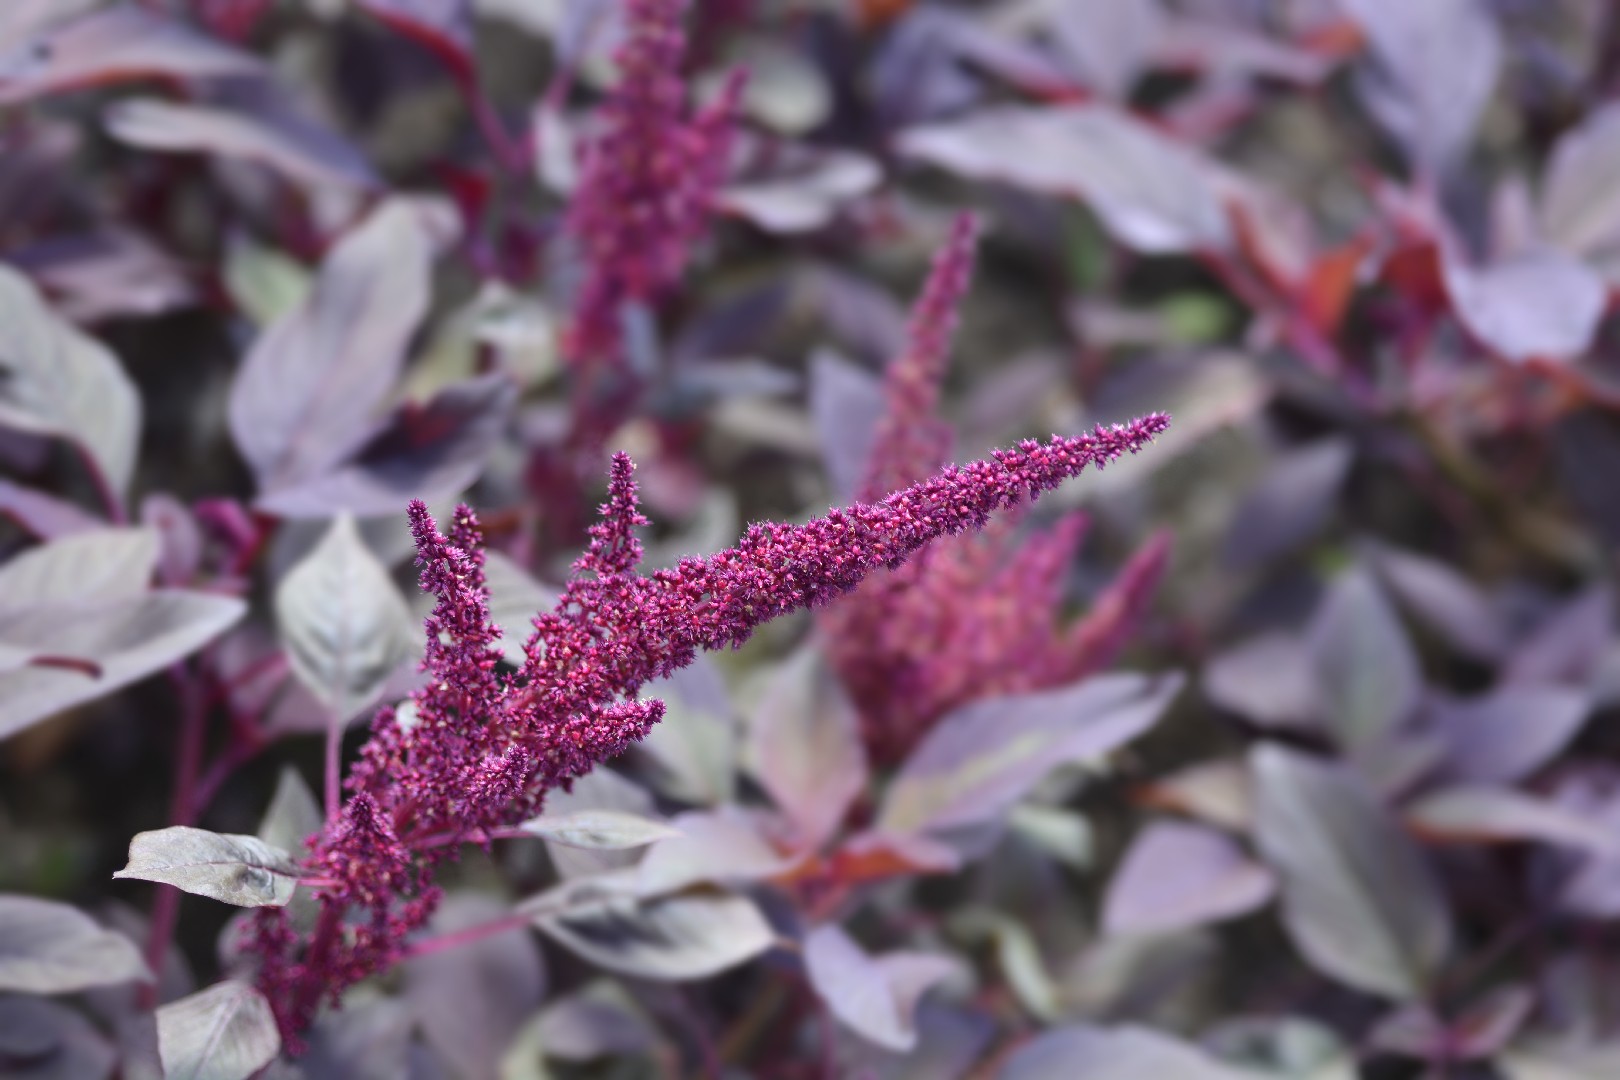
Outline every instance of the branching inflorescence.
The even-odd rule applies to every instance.
[[[1085,532],[1085,517],[1075,514],[1019,539],[1012,520],[933,546],[905,564],[878,574],[820,616],[826,651],[860,707],[864,740],[874,761],[893,765],[947,711],[969,700],[1061,685],[1103,668],[1118,654],[1136,625],[1166,565],[1169,541],[1160,534],[1138,551],[1085,617],[1067,627],[1060,625],[1064,576]],[[886,410],[879,422],[859,498],[871,499],[924,478],[948,460],[952,442],[950,427],[937,413],[959,307],[971,280],[978,230],[972,215],[958,217],[913,310],[906,347],[885,373]]]
[[[342,813],[312,842],[308,876],[322,882],[320,920],[307,942],[294,932],[281,909],[261,909],[251,944],[262,960],[259,979],[290,1039],[307,1025],[322,1002],[399,959],[407,936],[426,922],[438,899],[433,868],[463,841],[487,841],[490,832],[533,816],[545,796],[639,740],[663,716],[663,702],[637,698],[643,685],[691,662],[698,650],[735,646],[772,617],[824,603],[881,570],[892,571],[939,537],[982,529],[995,511],[1024,503],[1068,478],[1142,448],[1167,426],[1167,416],[1155,414],[1081,435],[1026,442],[964,467],[950,466],[878,501],[858,503],[802,525],[755,524],[733,548],[645,575],[636,572],[643,551],[634,531],[642,523],[630,458],[613,457],[608,500],[556,608],[536,616],[521,669],[510,677],[498,672],[477,528],[469,511],[459,508],[448,536],[441,534],[420,502],[409,508],[423,585],[439,599],[427,622],[426,685],[412,698],[412,717],[386,707],[375,717],[371,738],[345,784],[351,793]]]

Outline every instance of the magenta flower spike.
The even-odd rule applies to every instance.
[[[426,623],[428,681],[413,699],[415,717],[408,724],[392,709],[380,710],[359,761],[345,782],[351,794],[341,815],[312,841],[308,875],[322,882],[320,923],[306,941],[292,931],[281,908],[260,909],[250,946],[261,958],[259,978],[287,1038],[296,1039],[324,1000],[335,1001],[345,988],[398,962],[408,936],[423,925],[438,901],[433,868],[464,842],[487,842],[490,832],[534,816],[548,790],[563,786],[638,741],[663,715],[662,701],[637,699],[641,686],[691,662],[699,650],[739,645],[762,623],[788,612],[823,604],[880,570],[894,569],[938,538],[983,528],[998,510],[1027,503],[1071,476],[1140,449],[1168,426],[1167,416],[1155,414],[1076,436],[1026,442],[965,466],[953,466],[876,502],[858,503],[802,525],[755,524],[732,549],[643,575],[636,571],[643,551],[634,530],[646,521],[639,512],[632,463],[623,452],[613,458],[607,501],[557,607],[536,616],[521,669],[511,678],[499,673],[476,526],[469,511],[459,507],[449,537],[439,532],[421,502],[409,508],[423,586],[439,598]]]

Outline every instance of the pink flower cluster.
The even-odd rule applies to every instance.
[[[409,508],[423,586],[439,598],[427,622],[426,685],[413,697],[414,718],[381,709],[360,760],[345,783],[351,795],[338,819],[312,840],[307,874],[320,884],[321,918],[308,941],[293,931],[281,909],[260,909],[250,947],[261,957],[259,979],[289,1040],[306,1027],[322,1001],[399,960],[407,936],[426,922],[438,899],[432,869],[462,842],[486,842],[492,832],[536,814],[545,794],[620,753],[662,717],[663,702],[636,697],[642,685],[691,662],[698,650],[736,646],[769,618],[829,601],[881,569],[893,570],[939,537],[983,528],[996,510],[1026,502],[1083,470],[1140,449],[1166,427],[1168,418],[1154,413],[1133,421],[1043,443],[1031,440],[964,467],[951,467],[876,502],[855,504],[803,525],[755,524],[732,549],[642,576],[636,569],[643,552],[634,530],[642,523],[630,458],[614,456],[607,500],[570,584],[553,610],[537,615],[521,669],[510,678],[498,670],[478,533],[470,512],[458,509],[449,537],[441,534],[419,501]]]
[[[1156,536],[1140,549],[1085,617],[1065,627],[1062,618],[1063,584],[1087,525],[1082,515],[1070,515],[1046,530],[1018,537],[1015,520],[929,547],[903,566],[873,576],[851,595],[820,614],[819,623],[827,653],[860,708],[864,741],[874,762],[897,764],[940,716],[970,700],[1061,685],[1102,669],[1116,657],[1141,617],[1168,560],[1168,537]],[[871,499],[939,470],[951,450],[952,432],[937,410],[959,306],[971,280],[978,228],[970,214],[958,217],[912,312],[906,349],[886,373],[887,408],[876,433],[859,499]]]
[[[601,130],[583,150],[581,174],[567,213],[566,227],[578,242],[586,267],[563,350],[570,363],[617,362],[621,357],[623,311],[629,302],[655,304],[665,298],[683,274],[691,247],[706,227],[715,190],[724,181],[742,82],[734,76],[714,104],[695,114],[690,113],[681,69],[687,45],[681,25],[687,0],[626,0],[626,38],[615,56],[620,81],[597,112]]]

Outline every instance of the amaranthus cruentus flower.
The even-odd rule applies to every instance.
[[[968,700],[1061,685],[1107,666],[1125,644],[1165,567],[1168,539],[1158,535],[1137,552],[1084,618],[1066,629],[1060,622],[1063,578],[1085,532],[1084,516],[1071,514],[1048,529],[1019,539],[1010,520],[979,533],[934,545],[903,566],[877,575],[819,617],[827,652],[860,709],[864,741],[874,762],[896,764],[939,717]],[[858,498],[869,499],[927,476],[947,460],[953,436],[937,410],[959,306],[971,280],[978,227],[970,214],[958,217],[912,312],[906,348],[885,374],[886,410],[881,417]]]
[[[643,551],[634,531],[641,523],[631,462],[622,452],[613,458],[609,495],[573,578],[554,609],[536,616],[520,670],[510,678],[498,672],[476,525],[466,508],[458,509],[449,537],[441,534],[420,502],[409,508],[423,586],[439,598],[427,622],[426,685],[414,695],[410,723],[391,709],[380,710],[360,760],[345,783],[351,798],[312,844],[307,874],[321,884],[322,915],[309,941],[300,941],[278,908],[260,911],[251,946],[262,958],[259,980],[290,1040],[306,1026],[323,1000],[399,960],[406,937],[425,922],[439,898],[431,880],[434,866],[462,842],[481,840],[536,813],[545,794],[624,750],[663,716],[663,703],[636,697],[643,684],[690,663],[698,650],[735,646],[772,617],[823,603],[883,568],[896,568],[934,539],[984,527],[994,511],[1033,499],[1067,478],[1141,448],[1168,425],[1166,416],[1155,414],[1081,435],[1027,442],[966,466],[952,467],[876,502],[855,504],[803,525],[755,524],[733,548],[644,576],[636,571]]]
[[[626,38],[615,56],[620,80],[598,111],[600,131],[583,150],[580,176],[567,213],[567,229],[577,240],[586,265],[563,350],[570,363],[617,362],[621,357],[623,311],[628,303],[654,304],[666,298],[685,270],[691,247],[707,225],[715,192],[725,178],[741,85],[740,76],[731,78],[719,98],[702,112],[690,112],[682,69],[687,44],[681,24],[687,0],[626,0]]]

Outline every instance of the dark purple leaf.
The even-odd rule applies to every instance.
[[[1536,1004],[1533,994],[1522,986],[1508,986],[1496,990],[1449,1022],[1437,1017],[1427,1006],[1409,1005],[1383,1018],[1368,1035],[1369,1044],[1378,1049],[1427,1061],[1475,1061],[1487,1059],[1501,1051],[1520,1029]]]
[[[1589,685],[1615,636],[1613,597],[1607,587],[1597,584],[1568,601],[1543,620],[1525,639],[1516,644],[1501,675],[1505,683]]]
[[[1590,854],[1581,858],[1563,880],[1559,904],[1567,912],[1595,919],[1610,919],[1620,916],[1620,858],[1612,854]],[[1569,812],[1600,827],[1612,836],[1620,836],[1620,774],[1608,767],[1589,767],[1562,776],[1553,792],[1554,799]]]
[[[868,776],[866,755],[860,736],[858,714],[843,687],[816,650],[804,648],[779,668],[756,710],[750,727],[748,751],[753,769],[762,786],[795,827],[798,845],[805,848],[820,848],[839,827],[857,795],[865,789]]]
[[[17,996],[0,997],[0,1063],[5,1064],[8,1080],[104,1080],[111,1075],[119,1060],[115,1050],[82,1014],[69,1006],[41,998]]]
[[[1354,458],[1353,447],[1344,439],[1327,439],[1311,446],[1279,455],[1234,512],[1224,545],[1225,560],[1232,566],[1249,567],[1264,563],[1309,541],[1326,523]]]
[[[256,74],[264,71],[260,60],[202,34],[187,25],[130,5],[119,5],[56,24],[16,43],[0,58],[0,104],[15,104],[32,98],[84,86],[149,77],[184,79],[214,78]]]
[[[1195,1046],[1149,1028],[1124,1025],[1113,1028],[1071,1025],[1049,1030],[1032,1039],[1007,1058],[996,1077],[1001,1080],[1133,1080],[1151,1077],[1179,1080],[1253,1080],[1253,1074],[1227,1066]]]
[[[277,492],[322,479],[332,468],[365,446],[377,434],[377,414],[398,377],[407,345],[427,309],[435,238],[422,208],[400,199],[383,203],[329,251],[310,297],[263,332],[243,362],[232,389],[229,406],[231,433],[266,491]]]
[[[1134,839],[1110,882],[1103,902],[1102,929],[1108,934],[1163,933],[1239,916],[1258,909],[1270,900],[1277,885],[1272,871],[1250,859],[1229,836],[1204,826],[1161,821],[1150,825]]]
[[[1541,187],[1540,224],[1548,242],[1574,254],[1590,254],[1611,246],[1620,236],[1620,195],[1611,179],[1620,168],[1620,103],[1609,102],[1591,111],[1580,125],[1565,133],[1554,147]]]
[[[1588,352],[1608,303],[1608,288],[1597,272],[1567,254],[1551,249],[1537,249],[1479,268],[1468,266],[1449,254],[1443,261],[1444,283],[1458,318],[1470,333],[1496,354],[1510,361],[1573,361]]]
[[[1101,757],[1151,728],[1181,688],[1181,678],[1171,675],[1157,678],[1120,674],[1092,678],[1060,690],[991,699],[964,705],[940,720],[903,764],[887,792],[877,818],[878,829],[893,833],[940,831],[993,822],[1059,765]]]
[[[437,951],[411,959],[403,966],[407,1001],[428,1042],[446,1063],[465,1076],[495,1076],[507,1046],[544,997],[545,976],[540,949],[531,930],[521,927],[450,949]],[[452,933],[497,920],[510,912],[509,906],[475,893],[456,893],[447,898],[428,928],[432,934]]]
[[[472,30],[472,9],[469,0],[356,0],[357,5],[397,32],[420,43],[441,57],[462,77],[471,77],[474,68]]]
[[[1321,699],[1323,723],[1343,747],[1358,751],[1384,739],[1416,712],[1423,691],[1422,677],[1414,649],[1389,602],[1371,577],[1362,570],[1354,569],[1339,575],[1316,612],[1309,633],[1309,649]]]
[[[1307,961],[1325,975],[1365,991],[1399,999],[1418,998],[1431,983],[1451,948],[1452,930],[1447,906],[1431,869],[1357,776],[1342,766],[1272,747],[1261,747],[1252,757],[1257,784],[1256,832],[1260,848],[1279,875],[1285,928]]]
[[[1591,530],[1594,540],[1613,549],[1620,548],[1620,500],[1614,499],[1611,479],[1620,468],[1620,423],[1607,409],[1587,408],[1565,415],[1552,429],[1559,484]]]
[[[916,1047],[918,1036],[915,1019],[918,1001],[930,986],[957,973],[959,964],[943,956],[921,953],[895,952],[876,957],[870,956],[836,924],[825,924],[808,933],[803,944],[804,959],[812,987],[840,1021],[864,1038],[889,1050],[904,1051]]]
[[[96,323],[113,317],[155,315],[197,304],[199,295],[186,268],[141,233],[127,228],[110,228],[51,239],[16,251],[10,257],[53,297],[56,309],[65,317],[81,324]]]
[[[851,1040],[840,1047],[848,1075],[878,1080],[966,1080],[996,1034],[994,1021],[982,1012],[925,1001],[916,1014],[917,1046],[908,1052],[887,1051],[868,1042]]]
[[[1620,852],[1620,838],[1603,826],[1586,819],[1553,802],[1508,788],[1475,784],[1446,787],[1420,797],[1403,809],[1407,828],[1427,840],[1446,843],[1488,843],[1536,841],[1603,852]]]
[[[586,997],[582,992],[554,1001],[544,1008],[537,1023],[538,1043],[547,1057],[573,1062],[585,1062],[605,1057],[633,1055],[645,1052],[657,1042],[658,1032],[641,1014],[618,1003]]]
[[[1117,110],[1101,105],[1052,107],[997,106],[945,122],[910,129],[898,137],[900,152],[971,179],[1000,181],[1032,191],[1086,201],[1118,243],[1144,254],[1182,253],[1224,249],[1231,244],[1230,228],[1207,164],[1191,150]]]
[[[345,1002],[344,1009],[324,1012],[310,1033],[308,1049],[298,1060],[306,1080],[382,1080],[415,1075],[408,1072],[407,1060],[415,1022],[407,1002],[400,997],[379,997],[370,1001]]]
[[[1493,92],[1502,62],[1502,42],[1489,8],[1472,0],[1426,0],[1422,3],[1407,3],[1402,0],[1342,0],[1343,10],[1359,24],[1370,45],[1372,63],[1357,83],[1364,104],[1421,168],[1428,171],[1440,170],[1457,159],[1466,147]]]
[[[1379,547],[1372,563],[1398,601],[1418,620],[1443,637],[1460,652],[1475,659],[1494,661],[1507,649],[1508,631],[1504,618],[1486,595],[1471,582],[1445,563],[1388,547]]]
[[[1558,754],[1580,731],[1592,709],[1591,699],[1584,691],[1548,686],[1510,684],[1482,697],[1464,700],[1435,695],[1425,711],[1428,730],[1439,737],[1444,747],[1443,776],[1459,780],[1510,783],[1528,776]]]
[[[1319,692],[1311,671],[1311,658],[1305,643],[1298,635],[1278,633],[1261,635],[1214,656],[1204,670],[1203,685],[1206,695],[1217,705],[1265,728],[1312,728],[1323,711]]]

